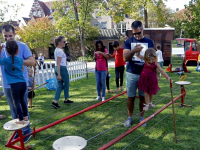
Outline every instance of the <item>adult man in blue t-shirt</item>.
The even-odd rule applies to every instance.
[[[26,44],[18,41],[16,41],[18,45],[19,48],[17,56],[23,59],[24,61],[24,74],[23,74],[25,78],[27,83],[28,83],[28,74],[26,65],[27,66],[34,66],[35,64],[35,60],[32,56],[32,54],[30,50]],[[14,119],[18,118],[17,114],[15,110],[11,94],[10,87],[7,83],[5,75],[5,71],[3,66],[1,66],[1,68],[3,79],[3,86],[5,94],[6,97],[9,105],[12,118],[13,119]],[[7,24],[3,26],[2,31],[3,37],[5,40],[6,41],[15,40],[15,30],[13,26],[8,24]],[[3,43],[4,47],[2,51],[0,56],[1,58],[5,58],[9,56],[5,48],[6,47],[6,43]],[[30,126],[27,127],[22,129],[23,134],[25,135],[31,132],[31,130]],[[27,90],[24,96],[24,100],[27,104],[28,89]],[[29,140],[31,136],[27,136],[29,137],[24,138],[24,143],[25,143]],[[15,135],[14,139],[18,137],[18,134]]]
[[[138,58],[136,55],[137,52],[140,52],[141,55],[144,55],[144,52],[149,48],[154,48],[154,44],[152,40],[143,36],[143,26],[141,21],[133,21],[131,28],[132,26],[133,37],[127,39],[124,45],[123,57],[125,62],[127,62],[126,79],[126,85],[128,100],[127,99],[128,118],[125,122],[125,127],[129,127],[133,121],[132,114],[133,116],[134,103],[137,87],[138,89],[138,81],[142,70],[144,65],[144,61]],[[139,103],[140,113],[139,122],[143,121],[144,119],[143,114],[144,116],[143,105],[145,102],[144,95],[143,91],[138,90],[139,98],[140,102]],[[146,122],[143,126],[144,127],[146,126]]]

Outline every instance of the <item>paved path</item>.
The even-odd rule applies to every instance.
[[[96,62],[87,62],[87,67],[88,73],[92,73],[95,72],[95,66]],[[115,68],[115,61],[108,61],[108,68]]]

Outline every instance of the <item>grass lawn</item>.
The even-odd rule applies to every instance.
[[[130,150],[144,150],[148,149],[155,150],[168,149],[166,150],[200,149],[200,134],[199,129],[200,119],[200,108],[199,87],[200,73],[195,71],[195,67],[188,67],[188,70],[193,73],[187,73],[187,77],[186,81],[189,81],[193,84],[184,86],[187,92],[186,97],[185,104],[191,105],[194,107],[180,107],[175,110],[176,118],[177,137],[178,141],[176,145],[174,138],[173,118],[171,114],[128,147],[125,149]],[[34,150],[51,150],[53,142],[57,139],[64,136],[70,136],[74,135],[83,137],[87,140],[96,135],[126,120],[127,116],[126,100],[127,96],[123,95],[108,102],[96,108],[71,119],[66,121],[46,130],[36,134],[36,139],[32,138],[26,145],[31,145],[40,142],[31,148]],[[63,92],[59,103],[61,107],[60,109],[55,109],[50,105],[54,97],[55,91],[48,91],[44,89],[35,91],[36,95],[33,102],[36,107],[32,109],[29,109],[32,124],[31,128],[36,127],[36,129],[63,118],[86,108],[101,101],[93,101],[97,96],[95,84],[95,78],[94,73],[90,73],[88,79],[85,78],[71,83],[70,86],[70,99],[74,101],[74,104],[68,105],[63,105],[64,97]],[[117,137],[138,123],[139,116],[135,115],[133,125],[129,128],[124,127],[123,123],[95,138],[88,141],[86,150],[95,150]],[[170,106],[148,122],[146,127],[141,127],[124,138],[108,149],[112,150],[121,150],[138,137],[154,125],[172,111],[172,107]],[[160,92],[154,97],[153,102],[154,103],[158,101],[167,95],[169,96],[157,104],[155,109],[151,109],[145,113],[145,118],[157,111],[171,100],[169,83],[164,77],[160,77],[159,84],[161,88]],[[9,109],[5,96],[0,103],[0,114],[4,114],[8,117],[4,120],[0,120],[0,150],[7,150],[4,145],[8,140],[12,132],[6,131],[2,128],[3,124],[12,119],[11,118]],[[115,91],[115,80],[114,69],[109,69],[110,74],[111,72],[110,85],[111,89]],[[173,90],[177,89],[174,93],[174,98],[180,94],[180,89],[178,85],[173,84]],[[174,81],[179,81],[179,76],[174,73],[167,73]],[[55,116],[37,123],[36,121],[63,111],[66,111]],[[139,113],[138,104],[138,98],[135,101],[135,107],[134,114]],[[67,129],[46,140],[38,142],[62,130]],[[115,95],[116,93],[106,94],[106,98],[109,98]]]

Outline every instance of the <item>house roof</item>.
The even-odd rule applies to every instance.
[[[22,17],[25,22],[27,22],[31,20],[31,18]]]
[[[108,39],[120,39],[122,35],[119,31],[118,33],[118,30],[114,29],[100,29],[100,35],[96,38],[99,39],[103,40]]]

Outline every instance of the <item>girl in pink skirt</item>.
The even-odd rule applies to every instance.
[[[145,111],[148,111],[149,107],[151,108],[155,108],[155,106],[152,102],[153,96],[154,94],[155,96],[160,89],[160,88],[158,84],[157,69],[159,70],[164,77],[170,81],[170,79],[169,77],[160,66],[157,62],[157,57],[156,52],[154,49],[150,48],[146,50],[144,56],[141,56],[140,53],[137,53],[137,57],[144,60],[145,62],[144,67],[141,74],[140,73],[140,78],[138,84],[139,89],[144,92],[145,96],[145,107],[143,107],[144,112]]]

